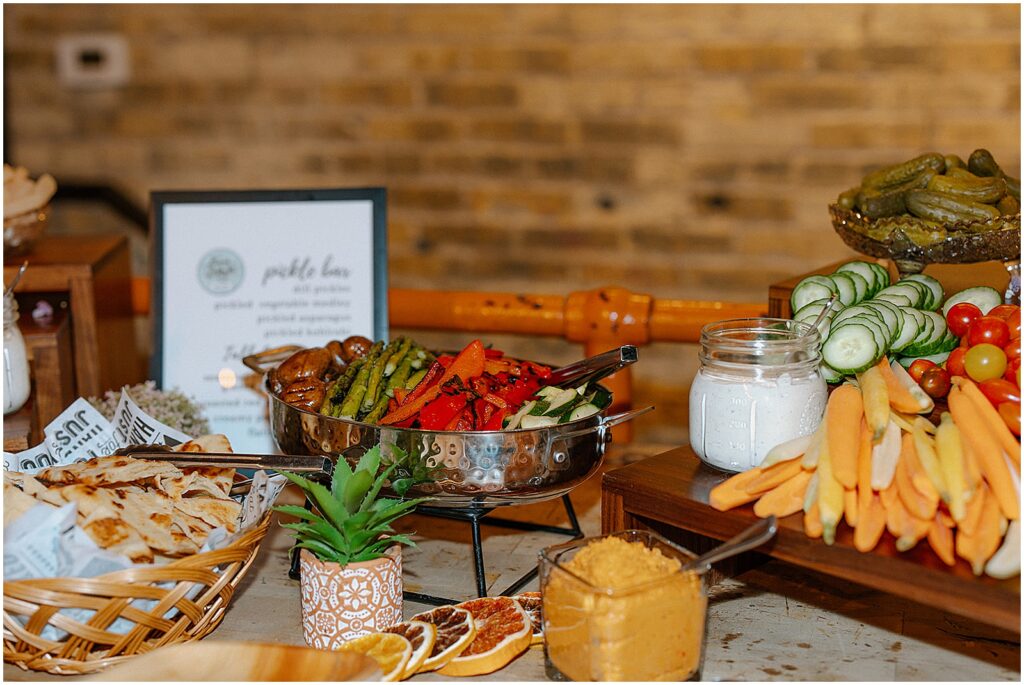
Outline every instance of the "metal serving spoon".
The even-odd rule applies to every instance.
[[[28,261],[25,261],[21,266],[9,285],[5,288],[4,293],[4,298],[11,293],[17,285],[24,273],[28,265]]]
[[[712,564],[735,555],[757,547],[771,539],[777,533],[777,523],[775,515],[771,515],[766,518],[757,522],[721,545],[700,556],[684,565],[684,570],[702,573],[709,571]]]

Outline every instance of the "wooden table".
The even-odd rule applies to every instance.
[[[29,314],[33,301],[44,297],[59,309],[63,303],[69,309],[74,352],[75,394],[83,396],[98,395],[105,391],[143,380],[146,362],[138,353],[132,316],[130,256],[126,237],[119,235],[97,235],[93,236],[45,236],[29,255],[4,259],[4,281],[9,283],[24,260],[30,264],[15,291],[23,317]]]
[[[803,530],[801,513],[780,520],[776,539],[760,550],[772,558],[906,598],[946,611],[973,618],[1007,630],[1020,631],[1020,579],[998,580],[984,576],[975,578],[967,562],[958,558],[954,567],[946,566],[923,541],[906,553],[896,551],[892,537],[887,531],[873,553],[862,554],[853,547],[853,531],[843,523],[837,532],[835,544],[830,546],[818,539],[807,538]],[[602,486],[602,530],[606,532],[644,526],[691,535],[684,543],[692,547],[703,546],[693,535],[720,541],[727,539],[757,520],[752,504],[722,513],[708,505],[708,492],[729,475],[703,465],[690,447],[680,447],[652,458],[606,474]]]
[[[876,680],[1020,681],[1019,636],[778,561],[771,562],[722,580],[711,588],[703,679],[725,681]],[[287,578],[289,533],[274,523],[254,564],[237,590],[222,624],[205,640],[262,641],[289,644],[303,644],[298,582]],[[469,527],[458,522],[415,516],[399,521],[402,532],[415,531],[418,547],[403,551],[405,588],[450,596],[470,596],[473,585]],[[483,526],[488,589],[502,589],[535,562],[540,548],[565,541],[565,537],[544,533],[528,533]],[[499,672],[471,679],[424,674],[412,678],[416,681],[545,681],[542,647],[536,645]],[[572,498],[586,535],[600,533],[601,478],[596,475],[573,492]],[[557,501],[507,509],[502,516],[565,526],[564,513]],[[636,444],[613,446],[605,468],[614,468],[660,454],[671,446]],[[4,678],[10,681],[39,680],[68,681],[83,679],[25,672],[5,663]],[[404,613],[407,618],[427,607],[406,601]],[[300,501],[290,487],[284,494],[288,502]]]

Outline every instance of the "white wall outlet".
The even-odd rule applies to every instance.
[[[92,89],[113,88],[125,85],[130,77],[130,55],[128,41],[124,36],[112,33],[96,33],[92,34],[73,34],[59,37],[56,42],[56,61],[58,81],[65,87],[75,89]]]

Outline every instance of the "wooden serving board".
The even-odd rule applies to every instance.
[[[853,546],[853,530],[843,522],[837,531],[835,543],[830,546],[818,539],[808,538],[803,531],[802,512],[780,520],[777,538],[757,551],[786,562],[897,595],[920,603],[1019,633],[1021,624],[1020,577],[1004,580],[974,576],[968,564],[960,558],[952,568],[940,560],[924,540],[907,552],[897,552],[893,536],[885,532],[878,546],[870,553],[860,553]],[[707,503],[710,490],[731,475],[705,466],[689,447],[681,447],[605,474],[602,483],[602,528],[605,533],[623,529],[652,527],[721,541],[732,537],[757,519],[751,505],[724,512],[717,511]]]

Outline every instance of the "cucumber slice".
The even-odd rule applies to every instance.
[[[571,413],[569,417],[569,421],[575,421],[598,413],[601,410],[596,406],[589,403],[585,403],[575,408]]]
[[[903,280],[896,282],[893,287],[909,286],[917,290],[920,295],[918,302],[917,308],[921,310],[929,310],[928,304],[933,296],[932,292],[928,286],[916,280]]]
[[[845,325],[834,328],[822,348],[823,361],[834,370],[846,375],[858,373],[875,365],[882,356],[875,339],[875,333],[868,326],[852,321]]]
[[[877,277],[876,282],[877,288],[875,292],[877,292],[890,285],[891,281],[888,270],[882,266],[874,262],[868,262],[868,265],[874,270]]]
[[[528,414],[521,418],[519,427],[523,429],[530,429],[550,426],[555,425],[559,422],[556,417],[544,416],[535,416]]]
[[[853,280],[857,292],[856,302],[860,303],[866,300],[870,297],[871,288],[870,285],[862,275],[854,272],[847,271],[840,273]],[[838,275],[838,273],[832,275],[834,276]]]
[[[930,291],[924,285],[914,282],[901,282],[882,289],[876,297],[881,297],[888,294],[898,294],[903,295],[909,299],[912,307],[920,308],[930,295]]]
[[[889,333],[883,326],[880,321],[872,316],[866,315],[858,315],[842,322],[833,324],[833,331],[847,325],[860,325],[865,326],[871,330],[875,340],[876,345],[882,354],[888,351],[890,342],[890,337]]]
[[[939,353],[928,355],[912,357],[900,357],[897,361],[905,368],[909,368],[917,359],[925,359],[939,365],[943,364],[948,358],[952,349]]]
[[[960,291],[949,297],[946,301],[942,308],[942,315],[945,317],[952,306],[961,302],[969,302],[975,305],[981,310],[983,314],[987,314],[991,309],[1002,303],[1002,295],[993,288],[985,286],[977,286]]]
[[[827,300],[838,291],[834,281],[827,277],[814,275],[804,279],[795,286],[791,294],[791,311],[796,312],[810,302],[821,299]]]
[[[911,345],[917,347],[927,344],[931,339],[935,324],[933,320],[925,316],[923,311],[908,308],[907,312],[916,318],[919,324],[921,324],[921,329]],[[908,353],[913,355],[913,352]]]
[[[835,384],[839,383],[844,379],[844,375],[840,373],[828,365],[823,362],[820,365],[821,372],[826,382],[830,384]]]
[[[851,261],[840,266],[836,269],[836,273],[842,272],[855,273],[859,275],[864,279],[868,286],[868,293],[866,297],[871,296],[883,287],[880,283],[876,272],[869,263],[862,261]]]
[[[891,344],[890,349],[894,351],[901,351],[911,345],[920,333],[921,325],[915,315],[908,314],[907,312],[917,310],[903,309],[895,308],[901,319],[901,324],[899,333],[896,339]]]
[[[915,304],[914,305],[915,300],[905,294],[889,292],[881,292],[872,299],[887,301],[901,308],[914,308]]]
[[[850,306],[857,303],[857,290],[852,279],[845,273],[837,273],[828,277],[833,281],[839,294],[839,301],[846,306]]]
[[[866,307],[878,312],[891,334],[890,345],[896,340],[902,327],[902,316],[899,309],[894,306],[890,303],[883,300],[870,300],[862,304]]]
[[[928,310],[933,311],[937,310],[943,299],[944,291],[940,282],[936,279],[925,274],[912,274],[901,279],[901,281],[909,281],[918,282],[924,285],[929,289],[931,297],[925,307]]]

